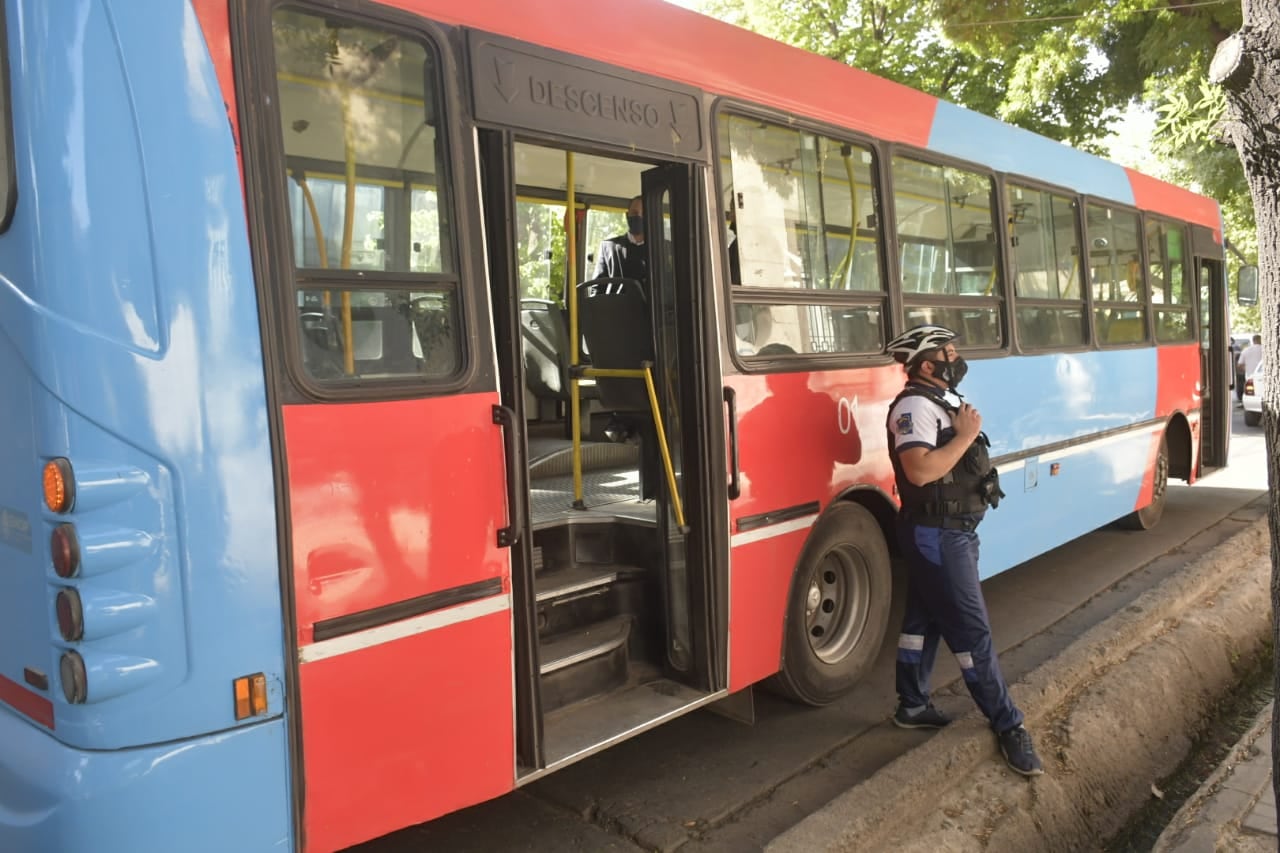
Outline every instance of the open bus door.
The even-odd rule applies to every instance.
[[[711,553],[707,461],[723,455],[702,449],[709,443],[704,346],[715,338],[696,326],[706,318],[698,302],[693,227],[692,168],[682,163],[658,166],[519,140],[511,130],[483,129],[479,135],[493,319],[502,406],[513,412],[527,450],[521,469],[507,472],[530,534],[512,550],[518,782],[525,782],[707,702],[717,689],[709,599],[717,559]],[[580,187],[583,198],[620,207],[641,187],[649,239],[637,249],[647,258],[648,280],[595,278],[587,257],[595,247],[578,245],[580,217],[566,212],[581,205],[565,187]],[[520,259],[543,257],[538,230],[547,228],[548,217],[565,230],[564,277],[563,292],[547,292]]]
[[[641,179],[645,216],[649,223],[650,271],[658,362],[654,369],[663,377],[665,432],[671,438],[673,477],[679,501],[669,501],[670,508],[683,507],[682,518],[668,510],[662,518],[668,565],[666,668],[708,691],[724,683],[716,625],[716,568],[725,566],[728,556],[717,548],[710,506],[723,498],[712,499],[711,484],[721,481],[706,461],[723,459],[722,442],[710,431],[709,400],[716,396],[707,389],[719,388],[719,383],[709,383],[697,367],[711,361],[701,349],[714,346],[715,336],[705,333],[707,314],[697,273],[694,218],[696,191],[689,166],[674,163],[644,172]]]
[[[1230,363],[1228,321],[1228,303],[1224,264],[1220,258],[1196,257],[1196,268],[1200,313],[1201,384],[1201,475],[1208,469],[1226,466],[1231,428],[1231,410],[1230,375],[1234,368]]]

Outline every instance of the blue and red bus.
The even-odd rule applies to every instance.
[[[983,526],[983,571],[990,576],[1109,522],[1148,528],[1160,518],[1170,477],[1191,481],[1225,459],[1228,418],[1223,231],[1215,202],[887,81],[654,0],[387,0],[88,0],[75,4],[4,0],[0,128],[0,468],[0,849],[11,851],[335,850],[497,796],[677,716],[767,684],[805,704],[831,703],[866,673],[887,632],[895,498],[885,446],[885,410],[905,377],[882,349],[895,332],[924,320],[957,328],[973,368],[964,390],[983,411],[1007,498]],[[648,264],[644,278],[594,279],[601,241],[630,232],[628,249]],[[625,215],[636,196],[645,216],[639,232]]]

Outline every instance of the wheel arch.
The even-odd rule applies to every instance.
[[[898,507],[892,498],[881,488],[871,485],[854,486],[843,492],[833,500],[831,506],[841,503],[855,503],[861,505],[872,514],[880,528],[892,558],[900,556],[900,551],[894,531],[894,525]]]
[[[1190,482],[1192,477],[1194,459],[1192,433],[1189,421],[1185,413],[1179,411],[1172,414],[1165,426],[1165,434],[1169,456],[1169,476],[1174,477]]]

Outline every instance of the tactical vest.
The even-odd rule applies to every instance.
[[[988,450],[990,441],[981,431],[955,466],[941,478],[923,486],[917,486],[908,479],[896,452],[891,451],[890,455],[903,512],[915,521],[928,524],[937,524],[945,519],[961,516],[977,521],[982,517],[988,506],[995,507],[1004,494],[999,488],[997,471],[991,464]],[[911,396],[924,396],[953,415],[960,410],[939,393],[919,384],[909,382],[890,405],[890,414],[902,399]],[[937,447],[943,447],[957,435],[952,426],[938,430]],[[886,423],[890,449],[896,444],[892,423]]]

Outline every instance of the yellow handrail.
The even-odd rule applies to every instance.
[[[350,270],[355,210],[355,145],[353,124],[351,120],[350,91],[345,85],[341,90],[341,112],[344,130],[345,188],[344,222],[340,262],[340,269]],[[344,290],[341,295],[342,324],[344,339],[344,369],[347,375],[354,375],[354,351],[350,291]]]
[[[840,282],[841,288],[848,290],[846,278],[852,274],[854,257],[857,239],[858,221],[857,186],[851,146],[843,145],[841,151],[848,180],[850,196],[850,239],[848,248],[844,256],[838,264],[830,279],[831,283]]]
[[[570,416],[572,435],[572,468],[574,495],[573,508],[586,509],[583,497],[581,432],[580,385],[577,369],[580,364],[576,261],[577,251],[576,196],[575,188],[574,157],[572,152],[566,152],[566,258],[567,280],[564,284],[569,315],[570,359]]]
[[[648,396],[658,444],[671,497],[677,524],[682,530],[686,527],[681,499],[676,484],[673,466],[652,375],[652,362],[645,361],[639,369],[605,368],[586,368],[581,371],[582,375],[591,378],[623,378],[644,379]]]

